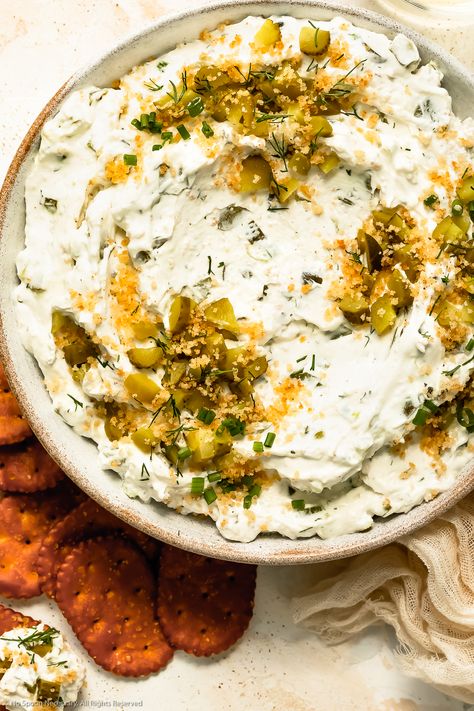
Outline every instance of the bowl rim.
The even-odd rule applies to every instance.
[[[54,431],[43,424],[40,410],[35,407],[33,396],[19,376],[8,343],[8,332],[3,315],[4,304],[0,299],[0,353],[12,390],[29,420],[33,431],[51,455],[64,469],[70,478],[93,499],[120,518],[150,535],[172,545],[205,555],[247,563],[275,565],[304,564],[339,559],[378,548],[422,527],[454,505],[474,488],[474,466],[465,468],[450,488],[432,500],[420,504],[409,511],[377,522],[368,530],[327,539],[315,537],[292,540],[279,535],[261,536],[249,543],[235,542],[222,537],[218,544],[208,541],[202,525],[202,536],[186,535],[177,524],[174,528],[160,522],[160,516],[155,517],[157,522],[144,521],[125,505],[110,501],[101,489],[82,474],[80,465],[69,460],[65,463]],[[117,43],[104,52],[95,60],[79,68],[59,89],[46,104],[34,121],[17,149],[0,190],[0,241],[8,240],[5,229],[9,204],[17,183],[23,191],[21,178],[17,180],[20,169],[33,150],[44,123],[54,114],[64,98],[95,70],[115,54],[123,52],[131,45],[163,30],[169,25],[202,15],[210,15],[211,24],[213,13],[227,9],[233,22],[237,14],[248,9],[248,14],[272,14],[271,7],[280,8],[285,4],[276,0],[218,0],[211,3],[173,13],[168,13]],[[347,18],[356,24],[362,20],[390,33],[402,32],[470,85],[474,93],[474,80],[463,64],[435,43],[393,19],[367,9],[341,4],[334,0],[292,0],[291,4],[286,4],[288,15],[293,7],[308,8],[310,12],[328,11]],[[265,550],[265,542],[271,538],[279,539],[274,551]],[[81,437],[71,429],[71,437]],[[173,512],[174,516],[182,517],[181,513]]]

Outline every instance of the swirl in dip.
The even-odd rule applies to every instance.
[[[317,535],[327,537],[370,528],[374,518],[407,511],[451,486],[472,455],[469,435],[474,426],[470,373],[474,363],[473,338],[474,250],[471,245],[474,210],[473,121],[456,118],[439,70],[432,62],[421,66],[417,48],[402,34],[391,39],[336,18],[327,23],[283,17],[253,17],[222,27],[135,68],[110,88],[87,87],[73,93],[43,130],[41,145],[27,182],[26,248],[18,257],[18,313],[25,345],[37,359],[56,410],[80,434],[97,442],[101,465],[118,473],[128,496],[159,501],[182,512],[209,515],[226,538],[249,542],[261,532],[276,532],[292,538]]]

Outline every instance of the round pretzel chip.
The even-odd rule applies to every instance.
[[[39,623],[28,616],[26,616],[19,612],[0,604],[0,635],[3,635],[4,633],[19,627],[33,627]]]
[[[173,651],[166,640],[154,615],[155,582],[150,563],[134,544],[119,537],[106,537],[83,541],[71,550],[60,567],[57,576],[56,599],[58,605],[84,647],[97,664],[106,670],[121,676],[137,677],[145,676],[158,671],[166,665],[173,655]]]
[[[20,442],[27,438],[32,436],[32,432],[27,422],[23,418],[17,402],[14,396],[11,392],[1,363],[0,364],[0,445],[7,445]]]
[[[34,439],[24,444],[7,446],[0,448],[0,490],[4,492],[13,492],[30,493],[40,491],[54,487],[64,476],[62,471],[42,446],[38,440]]]
[[[116,532],[124,534],[133,541],[151,561],[157,556],[159,546],[158,542],[145,534],[130,526],[102,508],[91,499],[87,499],[54,527],[45,538],[40,549],[36,563],[36,569],[40,578],[42,591],[50,597],[55,598],[56,576],[56,570],[69,552],[74,544],[85,539]]]
[[[222,561],[194,554],[163,544],[160,561],[157,612],[164,634],[172,646],[197,656],[207,656],[223,652],[236,642],[246,630],[253,614],[256,574],[256,566]]]
[[[22,495],[24,494],[9,495],[0,499],[0,594],[12,598],[29,598],[41,594],[40,582],[36,569],[35,562],[43,538],[52,526],[69,511],[74,502],[71,488],[60,486],[53,490],[36,494]]]

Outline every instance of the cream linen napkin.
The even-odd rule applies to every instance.
[[[392,626],[400,643],[397,655],[400,666],[406,674],[420,678],[445,693],[467,702],[474,702],[474,493],[446,514],[417,532],[381,549],[349,559],[314,567],[314,585],[303,594],[293,599],[294,618],[296,622],[312,629],[327,642],[334,644],[345,640],[373,624],[383,622]]]

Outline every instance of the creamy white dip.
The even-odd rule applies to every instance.
[[[9,665],[0,678],[0,702],[9,710],[21,708],[36,708],[47,705],[46,700],[38,700],[38,680],[59,686],[59,699],[52,705],[62,709],[65,704],[76,701],[85,677],[85,670],[81,661],[71,650],[61,634],[56,630],[49,629],[42,625],[29,628],[17,628],[0,635],[0,667],[3,673],[3,666]],[[51,649],[45,653],[35,653],[33,648],[35,644],[39,645],[47,636]]]
[[[474,123],[454,116],[448,92],[441,86],[442,74],[432,62],[422,67],[416,46],[400,34],[392,40],[337,18],[316,25],[331,32],[331,42],[346,56],[348,69],[368,77],[357,112],[327,116],[334,134],[322,140],[342,159],[338,168],[326,176],[314,169],[306,176],[307,199],[290,200],[279,210],[265,192],[237,193],[219,178],[229,158],[239,152],[243,157],[265,149],[265,138],[240,134],[227,122],[211,124],[215,134],[207,143],[203,138],[200,119],[187,125],[191,138],[152,150],[159,137],[138,131],[130,124],[148,102],[163,95],[172,82],[178,84],[184,67],[227,62],[247,68],[256,59],[251,43],[263,20],[250,16],[132,70],[117,89],[90,87],[74,92],[43,130],[40,148],[26,184],[26,246],[16,262],[21,283],[16,292],[19,322],[25,346],[37,359],[56,410],[76,432],[97,442],[101,465],[118,473],[129,496],[162,502],[182,512],[210,515],[225,538],[249,542],[261,532],[276,532],[292,538],[317,535],[327,537],[370,528],[374,519],[405,511],[449,488],[472,455],[468,431],[454,420],[449,429],[451,445],[436,462],[420,445],[420,435],[412,423],[414,412],[427,399],[440,404],[468,381],[472,362],[448,376],[446,372],[469,359],[464,346],[448,352],[441,341],[431,306],[436,289],[442,288],[453,268],[452,257],[444,255],[431,267],[430,277],[392,331],[382,336],[353,326],[335,305],[329,290],[339,268],[333,254],[338,239],[351,239],[378,204],[407,207],[420,230],[431,232],[440,219],[423,201],[433,190],[433,174],[441,170],[455,185],[472,159]],[[139,274],[140,295],[149,310],[165,317],[173,295],[184,293],[206,303],[225,297],[232,302],[237,318],[264,325],[259,341],[271,368],[255,385],[256,393],[266,408],[274,404],[276,387],[298,369],[304,371],[293,404],[274,421],[254,425],[233,446],[252,457],[252,443],[274,430],[276,441],[265,453],[265,468],[279,473],[246,510],[240,502],[216,499],[212,504],[189,493],[193,472],[184,468],[180,477],[158,452],[150,461],[128,437],[109,442],[93,402],[105,398],[126,401],[122,378],[134,370],[114,327],[106,284],[117,268],[114,238],[118,227],[128,238],[128,251]],[[75,381],[51,334],[51,317],[54,310],[62,311],[99,339],[108,368],[95,361],[80,384]],[[301,56],[298,38],[305,21],[280,17],[281,44],[262,60],[272,64]],[[139,168],[115,184],[104,178],[109,163],[125,154],[138,155]],[[448,212],[455,194],[446,181],[436,184],[439,208]],[[232,204],[245,208],[223,232],[218,223],[224,209]],[[317,274],[321,281],[304,294],[301,288],[302,273]],[[349,71],[330,61],[324,70],[338,82]],[[300,75],[312,76],[311,57],[303,57]],[[305,498],[305,511],[294,509],[290,498]],[[265,236],[256,242],[249,239],[256,228]],[[90,195],[90,185],[95,179],[102,189]],[[367,121],[371,111],[382,120]],[[173,168],[162,174],[162,163]]]

